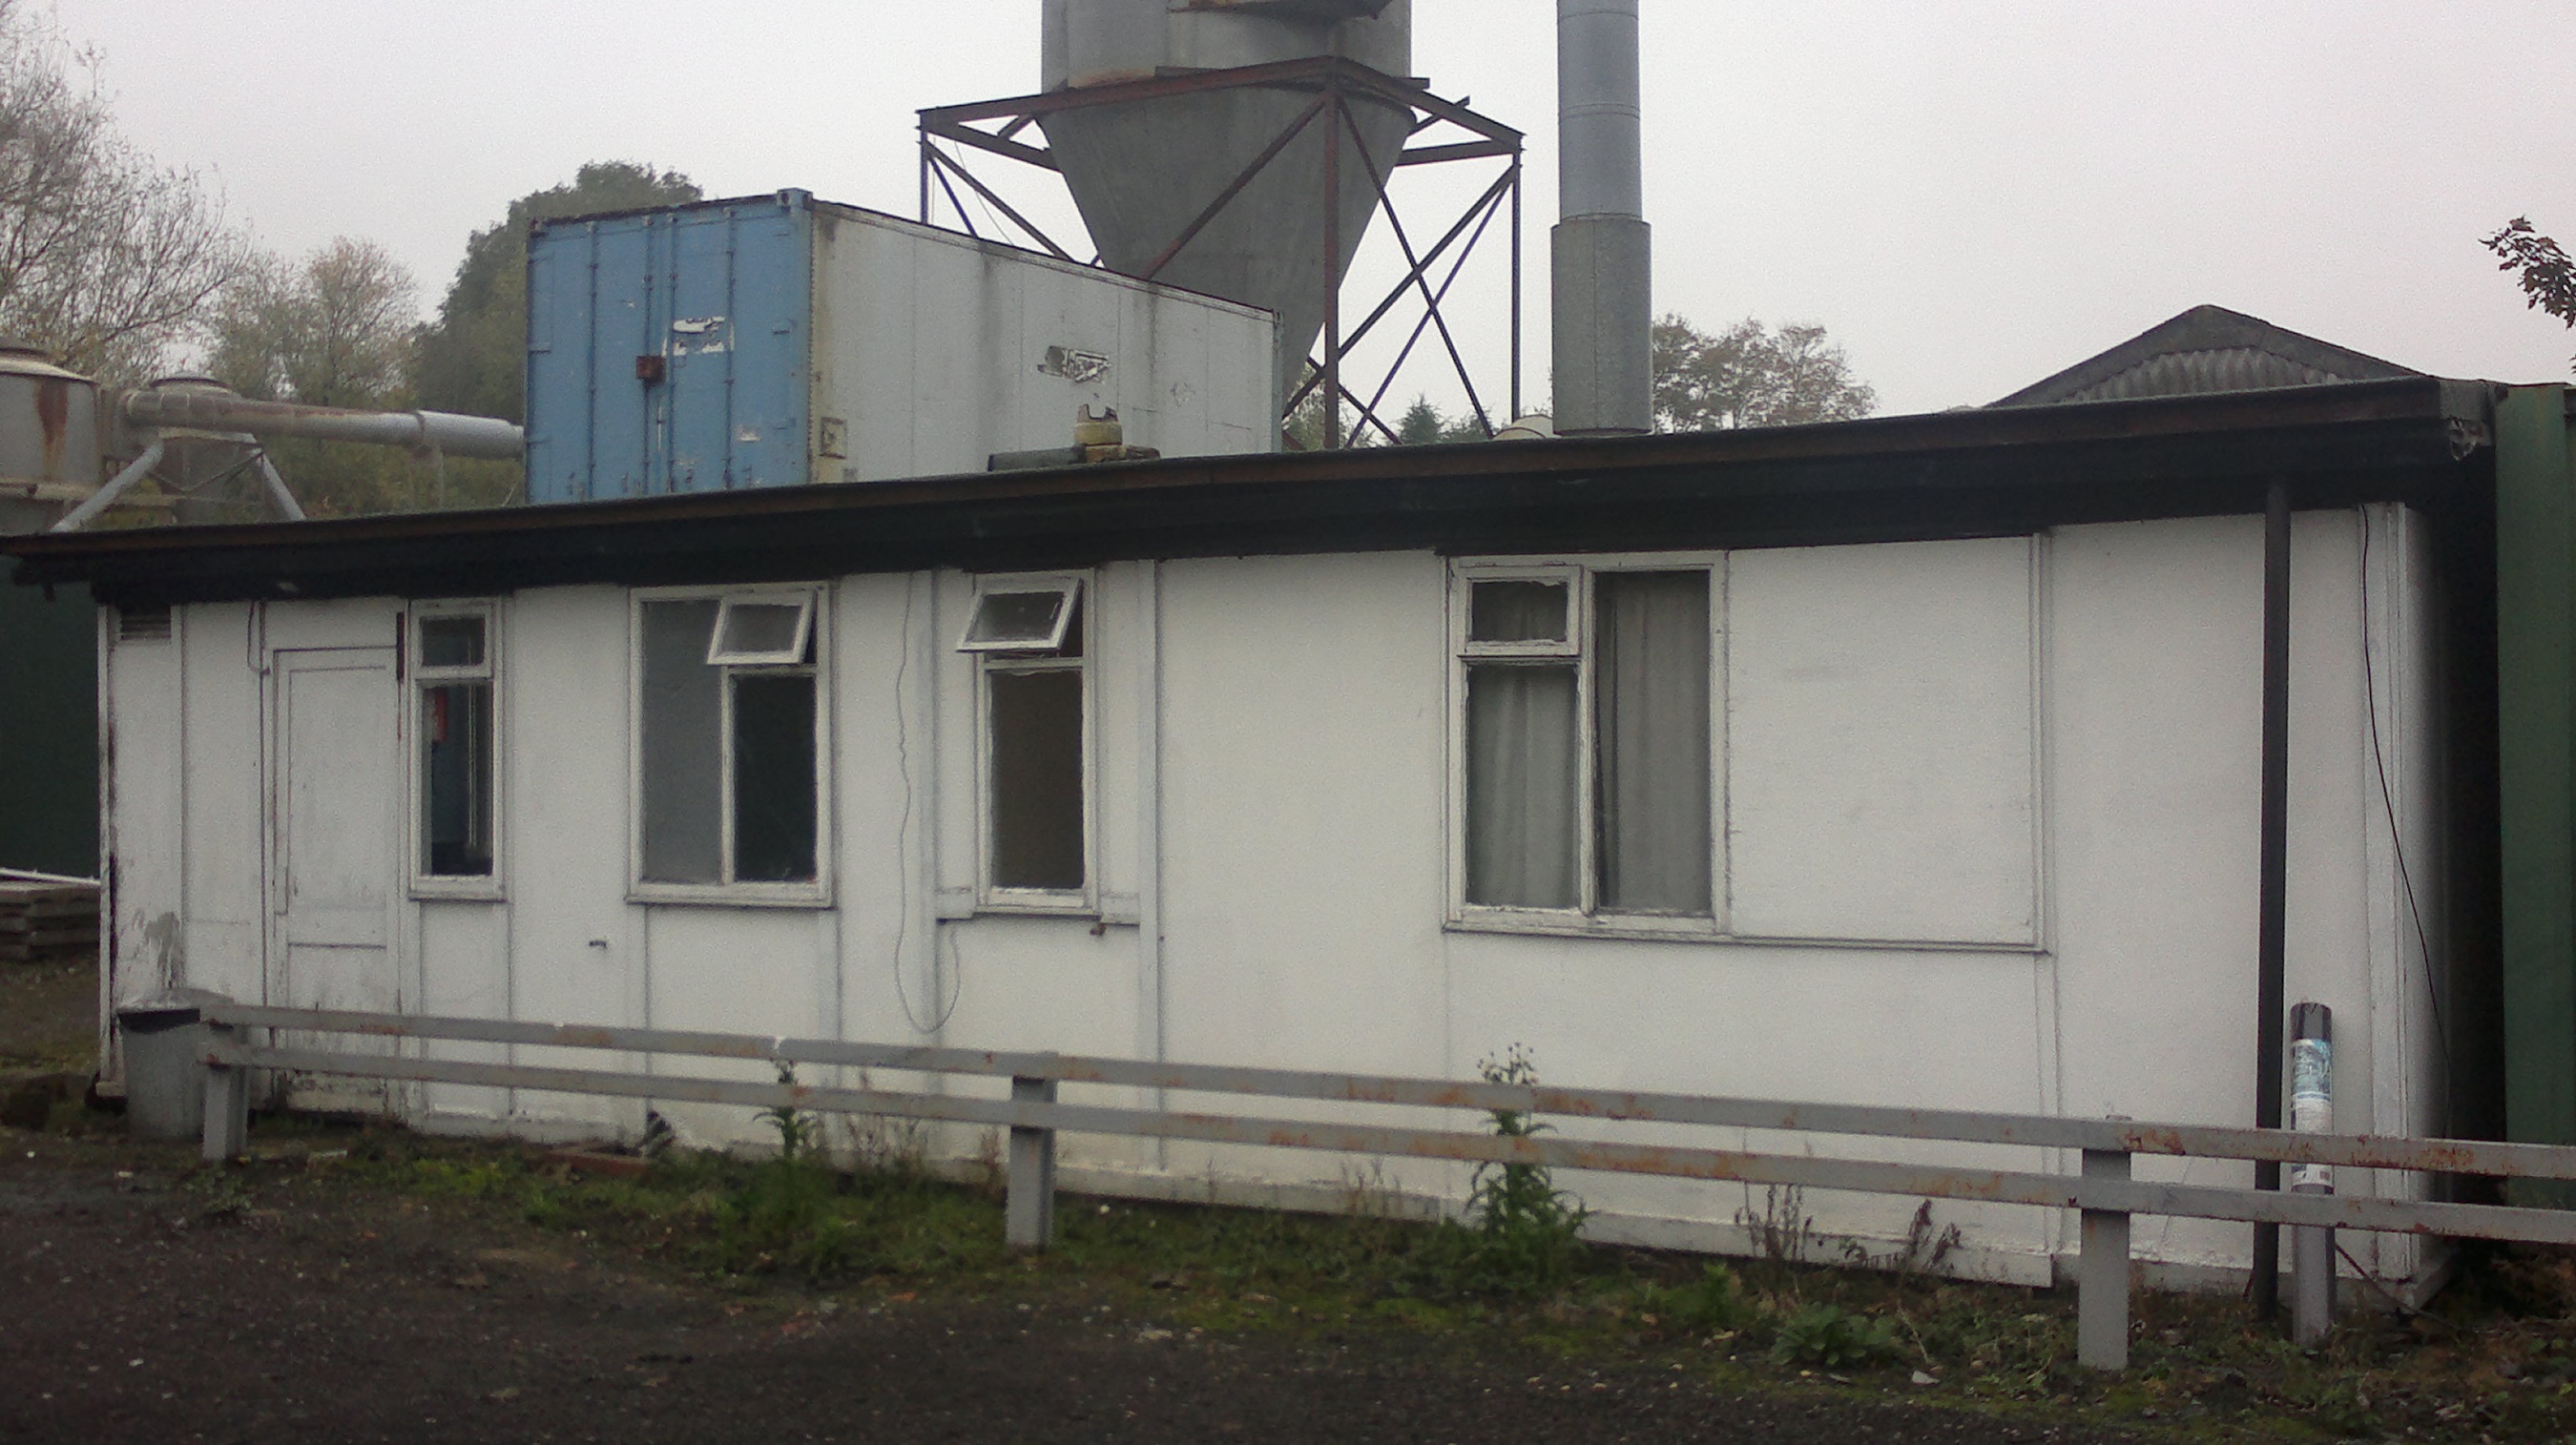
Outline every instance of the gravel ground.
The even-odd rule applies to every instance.
[[[1219,1337],[1108,1316],[1081,1300],[741,1297],[626,1264],[573,1238],[381,1191],[343,1189],[298,1166],[265,1166],[253,1196],[222,1175],[191,1175],[184,1152],[0,1129],[0,1441],[1164,1441],[1911,1442],[2107,1441],[2126,1437],[2008,1422],[1914,1403],[1738,1396],[1676,1373],[1593,1371],[1533,1356],[1495,1359],[1434,1336]]]

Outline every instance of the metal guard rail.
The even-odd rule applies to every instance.
[[[2576,1147],[2355,1135],[1469,1082],[603,1026],[542,1024],[209,1003],[201,1012],[208,1031],[205,1157],[234,1158],[245,1146],[248,1069],[261,1068],[339,1076],[901,1117],[1009,1129],[1007,1232],[1014,1247],[1043,1248],[1053,1239],[1054,1133],[1064,1131],[1485,1163],[1505,1163],[2080,1210],[2079,1359],[2087,1365],[2123,1369],[2128,1352],[2129,1217],[2136,1214],[2576,1245],[2576,1211],[2134,1181],[2128,1163],[2136,1153],[2576,1181]],[[2072,1150],[2083,1155],[2080,1175],[1993,1170],[1713,1149],[1058,1102],[1062,1083],[1269,1097]],[[1009,1099],[349,1053],[246,1042],[241,1031],[259,1028],[372,1037],[598,1050],[1011,1079]]]

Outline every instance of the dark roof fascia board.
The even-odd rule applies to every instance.
[[[199,601],[281,596],[440,595],[577,584],[743,581],[950,566],[977,568],[1074,565],[1141,558],[1410,548],[1470,552],[1786,545],[2016,533],[2081,522],[2260,511],[2262,486],[2281,477],[2305,508],[2397,499],[2439,509],[2466,481],[2459,440],[2483,427],[2487,393],[2478,385],[2418,379],[2223,395],[1935,414],[1819,426],[1653,437],[1202,459],[456,513],[427,513],[299,523],[96,532],[0,539],[24,582],[91,581],[108,600]]]

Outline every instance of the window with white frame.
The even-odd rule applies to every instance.
[[[1091,853],[1087,671],[1083,581],[1075,576],[980,578],[959,650],[974,656],[977,666],[982,893],[987,906],[1083,907],[1090,895]]]
[[[822,859],[822,702],[816,674],[821,621],[818,589],[799,587],[645,594],[636,600],[637,869],[639,885],[649,890],[724,890],[735,894],[800,899],[819,897]]]
[[[1709,567],[1630,569],[1553,565],[1462,568],[1455,631],[1463,704],[1460,722],[1465,798],[1462,825],[1463,902],[1472,909],[1549,911],[1573,916],[1702,919],[1712,916],[1710,727],[1711,571]]]
[[[423,883],[487,883],[495,876],[496,760],[494,610],[486,604],[423,606],[413,613],[411,673],[414,696],[417,819],[416,874]]]

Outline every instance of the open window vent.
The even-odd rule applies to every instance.
[[[173,637],[172,611],[165,606],[156,608],[119,608],[117,612],[117,638],[118,643],[167,642]]]

